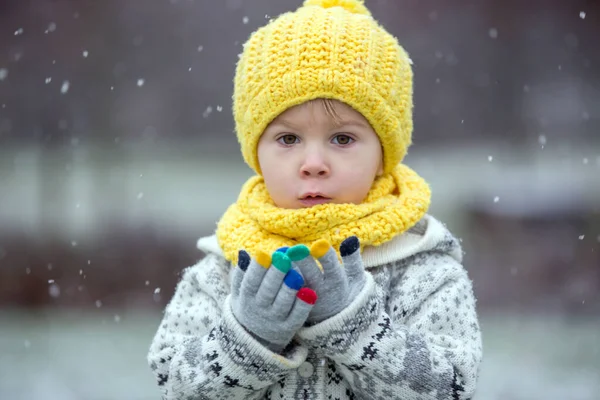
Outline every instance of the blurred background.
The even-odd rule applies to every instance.
[[[237,56],[249,34],[272,17],[299,6],[302,0],[102,0],[0,0],[0,399],[159,399],[159,394],[144,357],[182,270],[202,257],[195,240],[212,232],[221,213],[232,203],[251,172],[243,163],[233,130],[231,111],[232,80]],[[405,162],[430,181],[433,192],[432,214],[445,222],[463,241],[466,265],[474,284],[483,331],[484,357],[476,400],[600,399],[600,9],[600,2],[577,0],[513,1],[367,0],[373,15],[402,42],[415,64],[415,141]]]

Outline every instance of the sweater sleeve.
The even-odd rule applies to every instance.
[[[219,268],[217,256],[208,255],[198,264],[185,271],[173,297],[167,307],[162,320],[149,349],[147,359],[162,392],[162,399],[258,399],[263,397],[268,387],[284,378],[292,370],[297,368],[306,358],[308,349],[296,346],[282,355],[271,352],[250,336],[232,314],[229,300],[228,275],[223,268]]]
[[[402,267],[390,265],[378,269],[387,269],[373,272],[390,275],[388,296],[383,293],[385,289],[375,284],[373,276],[368,274],[366,286],[351,305],[339,314],[317,325],[302,329],[299,335],[300,342],[331,359],[338,365],[339,371],[359,397],[378,399],[471,399],[474,395],[482,352],[480,334],[471,282],[464,268],[450,256],[434,252],[415,255]]]

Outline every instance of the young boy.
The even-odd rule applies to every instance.
[[[215,235],[200,239],[197,246],[207,255],[198,264],[186,269],[150,348],[148,359],[165,399],[470,399],[474,395],[482,352],[481,339],[471,282],[461,264],[462,252],[458,242],[439,221],[426,214],[431,199],[427,183],[401,162],[412,139],[412,73],[408,56],[395,39],[376,22],[359,0],[307,0],[297,11],[284,14],[255,32],[246,43],[235,73],[234,112],[237,133],[245,161],[258,173],[246,182],[236,203],[231,205],[220,220]]]

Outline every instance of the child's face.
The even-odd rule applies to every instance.
[[[368,193],[376,176],[381,175],[383,170],[381,145],[378,136],[364,117],[348,105],[334,100],[314,100],[291,108],[279,115],[266,129],[259,140],[258,149],[259,164],[270,196],[278,207],[294,209],[326,203],[361,203]]]

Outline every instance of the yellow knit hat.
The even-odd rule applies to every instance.
[[[403,159],[411,142],[412,124],[412,72],[408,55],[393,36],[376,22],[361,0],[306,0],[298,10],[281,15],[253,33],[245,44],[236,69],[234,84],[233,107],[237,135],[245,162],[257,173],[261,174],[257,153],[257,146],[260,136],[271,121],[288,108],[318,98],[336,99],[350,105],[368,120],[379,137],[383,148],[384,172],[390,172]]]

